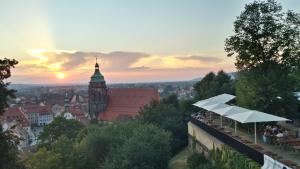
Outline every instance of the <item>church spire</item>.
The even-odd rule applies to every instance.
[[[97,55],[96,57],[95,70],[93,75],[92,75],[90,83],[91,82],[104,82],[105,84],[105,82],[104,78],[99,69],[99,65],[97,61]]]
[[[96,60],[95,66],[96,67],[94,68],[99,70],[99,65],[97,61],[97,56],[95,56]]]

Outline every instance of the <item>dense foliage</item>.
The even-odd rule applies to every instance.
[[[225,93],[232,94],[234,93],[234,82],[228,74],[227,75],[224,71],[220,71],[216,74],[212,72],[208,73],[202,80],[196,83],[194,87],[197,94],[196,98],[199,99],[205,99],[221,94]]]
[[[295,84],[295,91],[298,91],[299,93],[300,89],[300,69],[299,69],[295,71],[294,71],[291,76],[291,77],[295,82],[296,86]]]
[[[299,89],[299,75],[300,57],[300,15],[292,11],[283,12],[280,4],[274,0],[265,0],[263,1],[255,1],[246,5],[244,10],[234,23],[234,30],[235,34],[226,39],[225,48],[229,56],[236,56],[236,66],[239,71],[236,88],[237,103],[242,106],[267,112],[285,116],[294,119],[297,105],[297,101],[293,94],[295,90]]]
[[[9,130],[3,131],[1,124],[0,127],[0,168],[3,169],[20,169],[24,168],[24,167],[20,161],[18,154],[19,154],[17,146],[19,142],[19,138],[13,135],[13,133]]]
[[[227,147],[222,147],[221,149],[217,148],[214,148],[210,153],[210,157],[209,157],[213,164],[214,168],[223,169],[260,169],[261,167],[259,164],[243,155]]]
[[[170,150],[169,141],[169,134],[155,126],[151,125],[142,125],[135,129],[132,134],[132,137],[124,141],[123,145],[120,148],[113,150],[100,169],[166,169],[168,166],[169,155]]]
[[[19,138],[13,135],[11,130],[9,129],[8,128],[5,132],[3,129],[1,124],[0,127],[0,168],[3,169],[19,169],[23,168],[23,167],[18,156],[18,151],[17,147],[19,140]],[[7,103],[8,99],[14,97],[14,92],[16,91],[7,88],[9,84],[4,81],[9,78],[11,75],[11,69],[18,63],[16,60],[12,59],[8,59],[4,58],[6,59],[0,59],[0,118],[3,114],[5,110],[5,109],[8,105]]]
[[[212,166],[209,160],[207,159],[206,158],[203,153],[194,152],[188,157],[187,161],[187,165],[189,169],[210,169],[210,168],[212,169]]]
[[[254,161],[235,151],[234,151],[227,147],[222,147],[221,149],[217,148],[214,148],[214,149],[210,151],[209,156],[206,157],[203,153],[194,152],[189,156],[187,160],[188,168],[191,169],[216,169],[214,168],[221,169],[259,169],[260,165]]]
[[[236,56],[236,65],[239,70],[250,69],[261,65],[278,64],[291,68],[299,67],[300,59],[300,15],[292,11],[283,12],[280,4],[274,0],[265,0],[263,1],[255,1],[246,5],[244,10],[234,23],[234,30],[235,34],[226,39],[225,49],[228,53],[228,56]]]
[[[297,118],[297,99],[294,95],[294,85],[293,81],[289,75],[286,71],[282,70],[280,66],[273,66],[267,73],[261,73],[261,68],[257,67],[252,69],[248,71],[243,71],[239,73],[239,77],[236,83],[236,88],[237,102],[240,106],[255,109],[274,114],[291,118]]]
[[[165,130],[170,132],[171,134],[171,145],[172,153],[174,154],[178,152],[180,150],[187,145],[187,127],[182,109],[176,95],[170,95],[170,96],[166,98],[159,102],[153,102],[148,106],[147,106],[141,110],[137,119],[139,121],[142,123],[149,123],[154,124]]]
[[[116,123],[104,125],[94,124],[81,129],[76,135],[72,134],[68,136],[62,133],[57,139],[53,139],[51,143],[49,141],[47,146],[40,146],[40,147],[37,153],[32,154],[26,162],[27,169],[33,169],[37,168],[42,169],[54,168],[75,169],[133,169],[166,169],[170,155],[170,134],[154,125],[148,124],[143,124],[133,121],[131,122]],[[52,126],[56,125],[61,126],[55,121]]]
[[[7,80],[11,75],[11,69],[14,68],[15,65],[19,62],[13,59],[9,59],[5,58],[6,59],[0,59],[0,116],[4,113],[4,109],[8,106],[7,102],[9,98],[14,97],[14,94],[15,90],[9,89],[7,88],[9,84],[10,83],[5,82],[6,78]]]
[[[49,147],[50,145],[51,144],[59,139],[59,137],[64,135],[65,136],[68,138],[76,138],[76,136],[78,133],[83,127],[83,126],[79,121],[75,120],[68,120],[62,117],[56,117],[53,122],[48,125],[45,126],[42,133],[39,136],[40,145]]]

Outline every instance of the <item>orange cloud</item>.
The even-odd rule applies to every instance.
[[[105,76],[108,83],[127,82],[159,81],[182,80],[186,80],[201,76],[202,76],[209,71],[216,71],[222,69],[229,71],[234,70],[233,62],[225,58],[192,55],[186,56],[163,56],[134,52],[120,52],[122,51],[108,53],[96,52],[68,51],[63,50],[30,50],[29,55],[26,60],[21,60],[15,71],[15,76],[12,82],[19,83],[87,83],[93,71],[95,62],[95,57],[98,57],[101,71]]]

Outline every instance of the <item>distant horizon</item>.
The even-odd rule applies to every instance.
[[[10,85],[29,85],[44,86],[42,85],[49,86],[65,86],[72,85],[70,86],[79,85],[87,85],[88,87],[89,82],[85,83],[16,83],[10,82]],[[107,85],[124,84],[140,84],[147,83],[145,84],[158,83],[168,83],[185,82],[192,82],[195,80],[193,79],[203,78],[201,77],[196,78],[198,77],[194,78],[190,80],[173,81],[172,80],[170,81],[157,81],[135,82],[125,82],[107,83]]]

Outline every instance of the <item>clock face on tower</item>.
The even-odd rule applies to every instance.
[[[100,73],[99,66],[99,65],[96,61],[95,67],[95,71],[93,75],[92,74],[91,79],[89,83],[88,93],[89,95],[89,114],[91,119],[97,119],[98,115],[105,111],[107,104],[107,88],[106,83],[104,79],[104,76]]]

